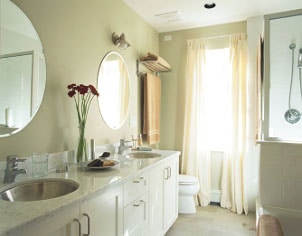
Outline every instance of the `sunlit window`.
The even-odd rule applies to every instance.
[[[204,84],[206,93],[205,96],[205,106],[206,122],[207,134],[208,138],[207,142],[211,150],[216,151],[225,150],[226,141],[225,137],[228,131],[228,128],[226,124],[226,118],[229,117],[230,107],[230,102],[231,70],[229,56],[230,51],[228,47],[223,49],[207,50],[205,56],[206,57],[205,62],[205,84]]]

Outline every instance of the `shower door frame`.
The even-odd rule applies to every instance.
[[[281,137],[274,137],[270,136],[270,126],[269,122],[270,118],[270,88],[271,83],[270,78],[271,78],[270,63],[271,63],[270,58],[270,24],[271,20],[302,15],[302,9],[291,11],[286,12],[271,14],[264,16],[264,68],[262,92],[262,105],[261,112],[262,110],[261,119],[262,123],[261,125],[262,129],[261,138],[262,141],[283,142],[296,143],[302,143],[302,132],[301,135],[301,139],[294,140],[288,139]],[[302,119],[298,122],[302,123]]]

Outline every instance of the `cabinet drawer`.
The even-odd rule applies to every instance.
[[[139,235],[147,235],[148,229],[148,223],[147,219],[148,215],[148,196],[146,192],[145,194],[139,197],[124,208],[124,235],[134,236]]]
[[[141,174],[143,175],[139,175],[133,178],[126,183],[124,185],[124,206],[128,205],[128,204],[136,199],[143,194],[148,191],[148,174]]]

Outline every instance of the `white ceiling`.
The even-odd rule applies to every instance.
[[[159,33],[199,27],[245,20],[250,17],[298,9],[302,9],[302,0],[123,0],[126,4],[136,12],[143,18]],[[205,9],[203,4],[216,2],[216,7],[212,9]],[[162,17],[155,16],[166,13],[173,13]]]

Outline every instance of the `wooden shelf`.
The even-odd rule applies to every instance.
[[[151,61],[140,61],[141,65],[142,64],[148,69],[153,72],[167,72],[171,71],[171,69],[163,65],[158,61],[153,61],[149,60]]]

